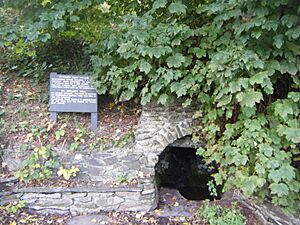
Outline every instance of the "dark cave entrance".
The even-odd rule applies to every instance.
[[[211,168],[206,165],[203,160],[200,156],[196,155],[196,148],[176,147],[172,147],[168,146],[159,156],[159,160],[155,167],[155,179],[157,187],[165,187],[170,188],[177,189],[183,197],[189,200],[194,200],[215,199],[210,195],[207,183],[212,179],[211,174],[217,171],[215,166]]]

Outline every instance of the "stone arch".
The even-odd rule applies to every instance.
[[[148,195],[152,202],[151,207],[149,204],[149,209],[152,209],[156,207],[158,202],[158,192],[157,187],[155,184],[155,166],[158,162],[160,154],[164,151],[166,147],[175,142],[175,141],[191,134],[192,128],[192,115],[194,114],[195,110],[191,108],[183,108],[181,104],[179,104],[167,107],[155,105],[153,104],[143,107],[142,112],[138,126],[135,132],[135,144],[134,153],[140,155],[140,164],[141,166],[138,178],[138,182],[142,187],[141,195]]]

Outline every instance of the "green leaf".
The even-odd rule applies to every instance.
[[[175,55],[171,56],[169,56],[166,60],[167,64],[169,68],[173,67],[178,68],[185,62],[185,57],[180,53],[176,53]]]
[[[200,147],[197,148],[196,155],[202,156],[205,152],[205,149],[204,148],[200,146]]]
[[[260,144],[259,147],[260,151],[268,157],[271,157],[273,152],[273,149],[270,145],[266,144]]]
[[[252,85],[257,84],[263,84],[264,80],[264,79],[268,77],[269,71],[262,71],[264,72],[260,72],[256,74],[249,79],[249,83]]]
[[[278,115],[282,117],[283,118],[287,118],[288,113],[289,114],[293,114],[293,108],[291,103],[287,101],[284,101],[280,102],[276,102],[275,105],[275,115]]]
[[[166,6],[167,2],[166,0],[156,0],[153,4],[153,9],[155,9],[162,8]]]
[[[220,107],[226,105],[230,103],[232,99],[232,95],[224,95],[218,102],[217,107]]]
[[[168,95],[164,93],[165,94],[160,95],[160,97],[158,99],[158,103],[161,103],[162,105],[166,105],[167,101],[168,103],[169,96]]]
[[[142,62],[139,67],[139,68],[141,72],[145,72],[145,74],[148,74],[151,70],[152,67],[151,64],[145,61],[142,61]]]
[[[242,189],[245,193],[246,195],[250,195],[254,192],[258,185],[257,186],[258,181],[258,177],[256,176],[250,176],[249,178],[248,176],[246,180],[245,178],[244,184],[242,188]]]
[[[168,8],[170,13],[175,13],[179,15],[180,14],[185,14],[186,12],[187,6],[179,2],[174,2],[176,3],[171,3]]]
[[[288,98],[294,101],[295,102],[299,102],[300,100],[300,92],[289,92],[288,94]]]
[[[261,92],[253,91],[249,91],[247,92],[241,92],[236,95],[238,102],[240,102],[241,106],[245,106],[252,107],[256,105],[254,104],[260,102],[263,98],[263,94],[262,96]]]
[[[279,196],[284,196],[288,195],[289,191],[289,189],[287,185],[283,183],[273,183],[269,186],[271,190],[271,194],[277,194]]]
[[[70,21],[75,22],[79,21],[80,19],[81,18],[75,15],[73,15],[70,17]]]
[[[300,143],[300,128],[287,128],[285,132],[286,138],[294,143]]]
[[[239,154],[239,153],[233,157],[233,160],[236,165],[246,165],[247,161],[248,161],[248,157],[245,155]]]
[[[273,42],[275,46],[279,49],[281,48],[284,42],[284,37],[281,33],[280,35],[277,35],[273,37],[274,42]]]
[[[54,20],[53,22],[53,26],[56,30],[57,29],[64,26],[65,25],[65,21],[63,20]]]

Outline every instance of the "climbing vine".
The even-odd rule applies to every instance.
[[[215,161],[219,166],[218,173],[214,174],[217,185],[224,184],[224,190],[239,188],[246,194],[272,199],[273,203],[280,205],[291,211],[299,208],[299,171],[295,166],[295,155],[299,153],[300,134],[299,109],[300,95],[299,91],[300,49],[300,8],[296,1],[281,0],[271,1],[203,1],[201,5],[196,1],[176,1],[156,0],[149,11],[141,16],[125,15],[122,22],[114,27],[110,36],[102,42],[92,45],[95,50],[92,60],[94,70],[91,74],[100,94],[108,92],[121,101],[128,100],[139,95],[142,105],[154,100],[162,104],[167,104],[181,97],[186,97],[185,106],[197,101],[200,107],[194,118],[201,118],[201,126],[195,128],[194,139],[206,140],[206,147],[198,149],[198,154],[203,156],[208,163]]]

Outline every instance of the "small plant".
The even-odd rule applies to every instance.
[[[65,129],[64,128],[68,125],[65,123],[59,128],[60,129],[56,131],[55,134],[55,139],[58,140],[65,135]]]
[[[25,207],[25,202],[23,201],[15,201],[13,202],[8,204],[5,208],[5,210],[9,213],[14,213],[14,214],[18,212],[21,209]]]
[[[112,142],[113,146],[120,147],[122,148],[123,147],[127,144],[132,140],[133,140],[134,136],[134,133],[132,132],[128,132],[130,133],[127,133],[117,140],[113,140]]]
[[[80,145],[85,143],[85,139],[83,139],[87,136],[87,132],[85,128],[78,126],[77,126],[76,130],[76,134],[74,138],[74,142],[70,144],[70,150],[72,150],[73,151],[78,149]]]
[[[116,182],[119,183],[124,183],[128,180],[127,179],[125,174],[118,174],[116,177]]]
[[[210,194],[214,199],[217,198],[218,194],[216,186],[214,182],[214,180],[210,180],[207,184],[208,188]]]
[[[58,157],[54,151],[48,146],[47,147],[35,148],[34,149],[32,153],[29,157],[29,158],[23,161],[23,169],[20,170],[15,173],[15,176],[20,179],[20,181],[42,180],[51,178],[53,174],[53,170],[57,169],[60,167],[60,163]]]
[[[197,211],[197,216],[204,220],[211,225],[245,225],[246,223],[246,218],[245,218],[237,207],[236,203],[233,203],[231,207],[227,208],[223,207],[219,205],[210,205],[208,200],[203,202],[204,203],[202,207]]]
[[[63,176],[64,178],[64,179],[68,180],[72,177],[76,177],[77,176],[77,172],[81,171],[79,170],[80,169],[73,166],[69,169],[65,168],[62,166],[61,166],[57,173],[58,176]]]

